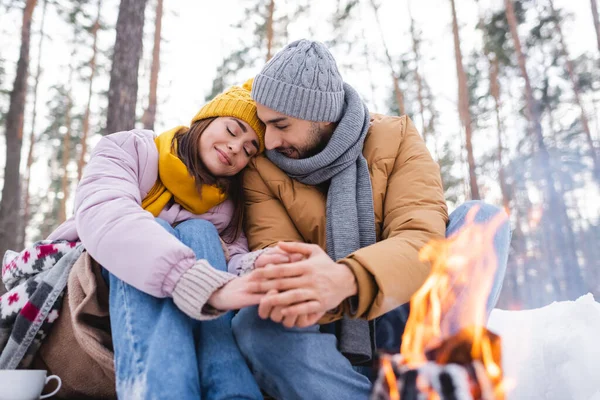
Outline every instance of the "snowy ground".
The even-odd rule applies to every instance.
[[[488,328],[502,337],[503,366],[505,376],[514,386],[507,396],[507,400],[600,400],[600,303],[596,302],[590,293],[574,301],[553,303],[542,308],[530,310],[516,311],[493,310]]]

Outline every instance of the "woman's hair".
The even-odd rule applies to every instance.
[[[232,217],[228,225],[223,232],[225,242],[229,244],[235,241],[241,235],[244,213],[244,204],[242,178],[240,173],[230,177],[216,177],[211,174],[204,164],[199,151],[200,145],[200,137],[205,130],[217,117],[213,117],[200,120],[196,122],[187,130],[182,130],[174,135],[173,142],[173,146],[177,143],[177,155],[186,166],[191,176],[195,178],[195,182],[198,193],[201,197],[202,184],[215,185],[222,190],[233,203],[233,212]]]

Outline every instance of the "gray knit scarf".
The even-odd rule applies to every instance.
[[[328,255],[335,261],[342,259],[357,250],[375,243],[376,239],[372,191],[368,164],[362,153],[365,139],[370,123],[370,117],[367,106],[363,103],[358,94],[351,86],[344,83],[345,105],[344,113],[334,133],[323,151],[309,158],[296,160],[288,158],[273,150],[267,152],[268,158],[291,177],[307,185],[317,185],[330,180],[326,206],[326,238]],[[367,362],[372,358],[372,345],[371,330],[366,320],[353,320],[345,317],[341,320],[338,332],[339,350],[351,361],[356,364]]]

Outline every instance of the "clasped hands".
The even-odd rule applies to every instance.
[[[293,242],[282,242],[265,252],[255,261],[255,270],[244,276],[234,279],[213,294],[208,302],[214,307],[223,310],[236,309],[258,304],[259,316],[264,319],[268,318],[287,327],[307,327],[315,324],[326,312],[335,308],[347,298],[357,293],[356,279],[348,266],[335,262],[317,245]]]

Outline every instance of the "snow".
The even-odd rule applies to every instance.
[[[556,302],[538,309],[515,311],[493,310],[487,327],[502,337],[503,371],[510,388],[507,394],[507,400],[570,400],[600,400],[600,303],[596,302],[590,293],[574,301]]]

